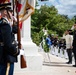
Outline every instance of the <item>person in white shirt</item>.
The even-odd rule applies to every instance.
[[[67,64],[72,64],[72,46],[73,40],[73,36],[69,34],[69,30],[66,30],[66,31],[63,38],[64,38],[66,42],[66,47],[68,56],[69,62],[68,60]]]

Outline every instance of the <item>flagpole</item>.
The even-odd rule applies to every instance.
[[[16,1],[12,0],[13,4],[13,17],[14,15],[14,2]]]
[[[17,23],[18,31],[17,38],[18,44],[18,48],[21,49],[21,38],[19,25],[19,18],[18,14],[19,16],[18,9],[18,0],[16,0],[16,7],[17,19]]]
[[[16,7],[17,19],[17,24],[18,30],[17,37],[18,45],[18,49],[21,49],[21,39],[20,30],[19,23],[19,19],[18,6],[18,0],[16,0],[15,4],[16,2]],[[20,58],[21,62],[21,68],[26,68],[27,67],[26,62],[26,60],[25,60],[23,55],[21,55],[21,60]]]

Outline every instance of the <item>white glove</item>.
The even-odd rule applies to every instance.
[[[23,49],[20,49],[20,55],[24,55],[25,54]]]

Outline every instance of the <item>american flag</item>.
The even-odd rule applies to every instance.
[[[19,16],[20,20],[23,21],[27,19],[34,11],[35,5],[35,1],[37,0],[18,0],[18,4]]]

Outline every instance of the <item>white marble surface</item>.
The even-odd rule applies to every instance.
[[[26,71],[38,71],[42,70],[42,57],[39,53],[38,55],[25,55],[25,59],[27,64],[27,68],[25,68],[21,69],[20,64],[20,54],[18,57],[18,63],[15,63],[15,66],[17,70],[21,70],[19,69],[23,70],[24,69]]]
[[[43,59],[42,55],[38,53],[38,47],[36,46],[37,45],[32,42],[24,42],[22,43],[25,53],[25,55],[27,63],[27,70],[30,71],[35,71],[42,70],[42,67]]]
[[[24,49],[25,53],[25,55],[37,55],[38,53],[38,48],[35,43],[27,41],[22,41],[22,45]]]
[[[26,56],[27,64],[27,66],[28,70],[33,71],[38,71],[42,70],[42,56],[38,54],[36,55],[30,56]]]
[[[27,66],[26,70],[31,71],[38,71],[42,69],[42,65],[43,61],[42,54],[41,56],[38,52],[38,48],[36,44],[32,42],[31,35],[31,17],[28,18],[28,19],[24,21],[21,33],[22,37],[21,38],[22,49],[23,48],[25,52],[26,62],[27,62]]]

